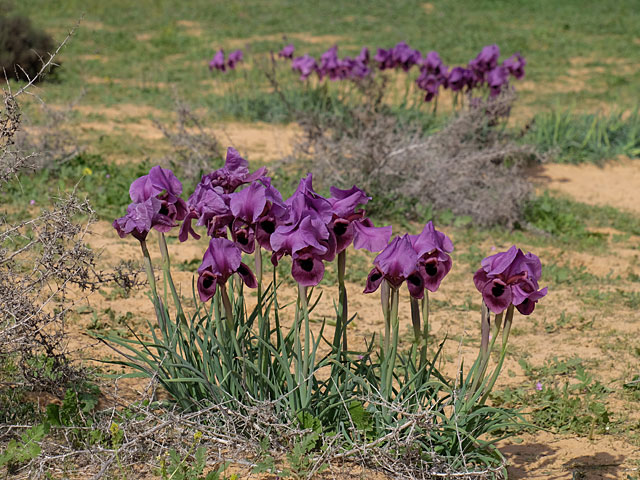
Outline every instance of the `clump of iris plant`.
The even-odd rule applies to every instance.
[[[477,362],[477,368],[472,390],[474,392],[484,390],[482,401],[486,400],[497,378],[505,357],[508,339],[516,308],[523,315],[529,315],[533,312],[538,301],[549,293],[547,287],[541,289],[539,285],[542,269],[540,259],[533,253],[525,253],[514,245],[506,251],[494,254],[482,260],[481,267],[475,274],[473,279],[477,290],[481,293],[483,301],[482,308],[481,347]],[[498,366],[484,388],[480,389],[488,364],[490,355],[501,327],[503,328],[501,349]],[[491,326],[491,313],[495,315]]]
[[[229,148],[224,166],[204,175],[187,201],[182,199],[182,184],[170,170],[157,166],[131,184],[129,193],[132,201],[125,215],[115,220],[113,226],[121,237],[131,235],[140,242],[159,321],[168,322],[162,301],[157,293],[152,263],[146,243],[149,231],[157,230],[165,275],[174,297],[178,298],[170,273],[170,265],[165,234],[180,226],[178,237],[181,242],[200,237],[199,229],[210,238],[197,273],[196,290],[201,303],[217,298],[223,306],[225,323],[230,333],[236,328],[234,310],[226,286],[235,275],[247,288],[258,288],[258,308],[262,310],[262,251],[268,251],[275,267],[285,255],[292,259],[291,275],[299,285],[294,331],[296,379],[306,398],[313,387],[308,379],[308,358],[301,353],[309,352],[310,332],[307,288],[318,285],[324,277],[325,263],[337,260],[339,290],[340,294],[333,347],[339,356],[348,354],[347,333],[348,313],[345,277],[348,246],[378,252],[366,282],[365,293],[380,291],[385,330],[380,356],[381,393],[386,401],[393,401],[395,368],[399,335],[399,303],[401,287],[407,286],[415,341],[410,355],[420,355],[414,365],[420,370],[428,367],[427,350],[429,327],[429,294],[436,293],[452,267],[453,242],[446,234],[436,229],[430,220],[418,235],[397,235],[391,240],[392,226],[375,227],[363,208],[372,199],[356,185],[348,189],[330,188],[330,196],[324,197],[314,190],[312,174],[302,178],[295,192],[286,200],[273,185],[266,168],[250,171],[248,162],[234,148]],[[469,376],[471,388],[464,394],[484,403],[496,380],[505,357],[507,342],[515,310],[529,316],[548,290],[539,286],[542,266],[538,256],[513,247],[483,259],[473,279],[482,299],[480,352]],[[497,368],[485,379],[491,352],[502,326],[502,347]],[[490,48],[477,58],[476,67],[496,68],[496,50]],[[421,65],[434,76],[447,70],[430,51],[428,63]],[[335,49],[322,60],[327,71],[339,67]],[[411,56],[402,45],[393,62],[405,62]],[[266,324],[260,327],[261,341],[268,345],[271,328]],[[242,254],[255,256],[253,269],[242,261]],[[178,319],[186,318],[176,299]],[[304,327],[304,350],[300,339]],[[268,322],[259,310],[260,321]]]
[[[385,322],[384,355],[386,360],[383,364],[384,394],[387,400],[392,390],[392,373],[396,355],[399,331],[398,307],[399,301],[399,288],[406,282],[410,297],[411,315],[416,344],[421,344],[421,366],[426,361],[427,351],[429,312],[428,292],[436,292],[444,278],[451,269],[452,261],[449,254],[453,251],[453,245],[448,235],[436,230],[430,220],[419,235],[410,235],[396,236],[374,260],[374,267],[369,274],[364,293],[372,293],[381,287],[381,301]],[[424,324],[421,331],[421,319]]]

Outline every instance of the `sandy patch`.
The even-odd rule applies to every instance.
[[[593,205],[607,205],[640,214],[640,160],[623,158],[616,161],[607,162],[604,167],[588,164],[573,165],[567,164],[547,164],[541,167],[539,178],[543,187],[566,194],[581,202]]]
[[[292,153],[295,138],[300,134],[300,130],[296,124],[283,125],[264,123],[249,123],[232,122],[216,125],[209,129],[222,145],[232,146],[242,153],[247,160],[257,159],[268,162],[279,160]]]
[[[180,20],[176,22],[178,26],[183,27],[185,33],[190,36],[199,37],[203,36],[204,32],[202,25],[198,22],[186,20]]]
[[[278,34],[260,35],[244,38],[226,40],[224,45],[233,48],[241,48],[252,43],[265,41],[276,42],[280,41],[284,43],[288,43],[292,40],[297,40],[307,43],[331,46],[331,45],[343,42],[349,38],[349,37],[341,35],[314,35],[310,33],[301,32],[299,33]]]

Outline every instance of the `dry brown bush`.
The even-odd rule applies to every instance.
[[[352,109],[349,116],[303,116],[300,123],[305,134],[297,150],[308,160],[316,178],[326,186],[335,185],[347,188],[355,184],[386,204],[399,201],[404,205],[429,206],[436,211],[449,211],[458,216],[470,216],[476,224],[482,226],[497,225],[513,226],[521,217],[522,208],[532,193],[532,187],[525,174],[525,168],[542,160],[533,147],[516,143],[503,127],[515,97],[512,92],[496,98],[476,103],[457,113],[440,130],[426,135],[417,124],[401,124],[396,117],[372,101]]]

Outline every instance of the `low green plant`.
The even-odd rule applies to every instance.
[[[597,114],[580,114],[569,111],[553,111],[536,115],[533,120],[524,140],[534,143],[544,152],[551,152],[555,161],[562,163],[569,163],[576,164],[584,162],[590,162],[600,164],[619,155],[625,155],[633,158],[640,156],[640,110],[637,106],[629,112],[618,110],[607,115]]]
[[[611,421],[611,414],[606,403],[608,394],[612,392],[586,370],[581,359],[575,357],[565,360],[553,359],[536,369],[523,359],[520,362],[529,381],[526,385],[515,388],[508,388],[492,394],[492,398],[497,405],[518,406],[533,426],[555,432],[569,432],[584,436],[591,436],[595,433],[606,433]]]

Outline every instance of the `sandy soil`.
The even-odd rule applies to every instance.
[[[563,193],[581,202],[593,205],[609,205],[621,209],[640,213],[640,161],[626,158],[620,158],[615,161],[610,161],[602,167],[589,164],[576,165],[564,164],[548,164],[543,166],[537,176],[544,187]]]

